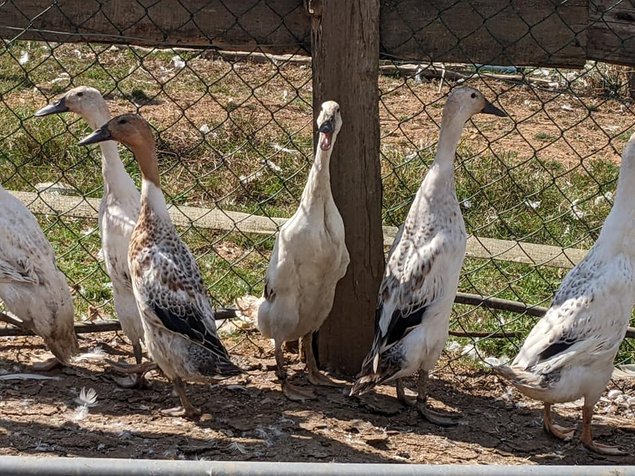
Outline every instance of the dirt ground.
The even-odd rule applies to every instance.
[[[32,372],[30,366],[45,354],[39,337],[3,337],[0,346],[0,455],[50,455],[96,457],[284,461],[478,464],[635,464],[634,380],[611,382],[612,392],[598,404],[594,430],[599,442],[618,445],[632,454],[624,457],[603,457],[588,453],[577,441],[559,442],[541,431],[541,405],[521,396],[489,372],[456,361],[437,372],[431,386],[431,403],[437,410],[462,413],[463,418],[459,427],[439,428],[421,420],[414,410],[401,407],[394,398],[394,389],[380,386],[378,393],[357,400],[346,397],[340,389],[318,388],[318,399],[304,404],[287,401],[281,393],[273,372],[274,359],[271,345],[250,332],[231,351],[241,365],[254,369],[244,376],[213,385],[188,385],[188,392],[194,404],[202,407],[204,416],[198,421],[162,416],[159,410],[175,406],[177,402],[166,379],[154,372],[149,374],[150,388],[145,390],[124,389],[116,386],[103,363],[82,362],[76,366],[38,374],[50,378],[45,380],[19,380],[8,378],[11,374]],[[131,360],[125,342],[117,333],[82,335],[81,348],[88,351],[99,345],[111,358]],[[579,404],[556,405],[559,424],[581,426]],[[75,402],[82,388],[95,390],[98,396],[93,406]],[[609,397],[621,392],[622,401],[629,400],[630,408],[618,405]],[[293,363],[291,371],[301,371],[302,365],[295,356],[287,356]],[[296,383],[307,384],[304,376],[300,374],[293,378]]]

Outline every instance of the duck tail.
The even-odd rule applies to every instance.
[[[362,395],[373,389],[381,380],[381,375],[374,373],[369,373],[371,374],[364,375],[358,378],[354,383],[350,391],[349,396]]]
[[[542,376],[517,367],[511,367],[504,365],[497,366],[493,366],[492,369],[495,373],[511,383],[513,385],[520,390],[527,389],[539,389],[543,387]]]
[[[499,376],[505,379],[506,380],[510,380],[510,381],[515,379],[515,372],[511,367],[504,365],[499,365],[497,366],[493,366],[491,367],[494,372]]]
[[[79,346],[76,334],[73,325],[73,320],[68,323],[58,323],[58,324],[49,335],[44,335],[42,336],[48,348],[53,354],[62,364],[67,365],[71,363],[73,357],[79,353]]]
[[[225,377],[229,377],[239,375],[245,373],[245,370],[241,368],[228,359],[224,359],[219,361],[217,365],[217,371],[219,375]]]
[[[364,361],[359,375],[352,387],[349,395],[351,396],[364,394],[371,390],[376,386],[390,380],[401,368],[398,361],[380,353],[378,347],[371,351]]]

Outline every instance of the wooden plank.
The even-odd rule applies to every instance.
[[[635,65],[635,3],[621,0],[594,0],[589,3],[589,16],[590,22],[588,34],[587,55],[589,59],[605,62],[631,65]]]
[[[318,360],[321,366],[340,375],[352,376],[358,373],[363,359],[370,348],[374,335],[374,319],[377,292],[384,269],[381,210],[381,180],[379,146],[378,78],[379,72],[379,0],[310,0],[309,7],[312,12],[313,110],[318,113],[324,100],[336,100],[342,111],[343,125],[332,154],[330,167],[333,196],[344,221],[347,246],[351,260],[345,277],[338,282],[332,311],[318,334],[319,350]]]
[[[185,227],[191,226],[228,231],[234,231],[242,233],[269,234],[276,233],[279,228],[287,219],[281,218],[274,218],[252,215],[246,213],[203,208],[198,207],[169,205],[169,212],[175,225]],[[59,195],[51,193],[39,193],[10,191],[31,209],[35,214],[56,215],[73,218],[97,219],[100,199]]]
[[[569,269],[579,262],[586,255],[587,250],[572,248],[562,248],[554,246],[470,236],[467,243],[466,256],[471,258],[492,259],[541,266],[555,267]],[[171,217],[176,225],[182,227],[193,226],[230,232],[271,235],[276,233],[287,219],[252,215],[246,213],[188,206],[179,206],[169,205]],[[10,191],[37,214],[56,215],[70,218],[97,219],[99,199],[60,195],[43,192],[39,193]],[[391,246],[397,231],[397,227],[383,226],[383,242],[386,247]]]
[[[586,255],[587,250],[568,248],[505,240],[471,236],[468,239],[468,248],[467,257],[491,259],[541,266],[547,266],[568,269],[576,265]]]
[[[558,0],[437,0],[425,2],[418,0],[381,0],[381,53],[387,56],[419,61],[466,62],[470,63],[559,66],[583,66],[587,53],[587,30],[590,4],[592,19],[588,49],[591,57],[619,63],[635,64],[631,31],[633,7],[617,0],[570,0],[565,2]],[[24,0],[17,2],[0,2],[0,38],[69,42],[83,41],[197,48],[221,48],[229,50],[255,50],[284,54],[310,51],[310,19],[303,7],[303,0],[194,0],[187,2],[172,0],[130,2],[123,0],[59,0]]]
[[[467,1],[445,0],[432,0],[423,2],[419,0],[386,0],[382,2],[381,23],[381,45],[383,54],[405,59],[450,62],[463,62],[506,65],[567,66],[582,67],[585,61],[586,28],[588,17],[587,0],[573,0],[564,2],[557,0],[475,0]]]
[[[256,49],[276,53],[293,53],[299,50],[310,51],[310,30],[309,17],[303,7],[302,0],[230,0],[192,0],[185,2],[178,0],[140,0],[132,2],[125,0],[61,0],[54,2],[47,0],[23,0],[10,2],[0,2],[0,36],[8,39],[16,37],[27,40],[41,40],[63,42],[84,41],[132,44],[154,46],[217,47],[227,49]]]

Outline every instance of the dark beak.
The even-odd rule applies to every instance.
[[[65,103],[65,99],[66,98],[62,97],[53,103],[46,106],[37,111],[33,116],[41,117],[53,114],[57,114],[62,113],[70,111],[69,110]]]
[[[96,130],[91,134],[83,139],[77,144],[81,145],[88,145],[106,141],[113,139],[106,123],[102,127]]]
[[[328,118],[330,119],[325,120],[320,127],[319,126],[318,132],[323,133],[332,133],[334,130],[334,122],[333,118]]]
[[[486,114],[490,114],[502,117],[506,117],[509,116],[505,112],[498,108],[488,101],[486,101],[486,103],[484,107],[481,112],[482,113]]]

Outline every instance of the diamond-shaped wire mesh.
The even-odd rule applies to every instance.
[[[256,46],[242,53],[172,48],[175,31],[197,28],[202,2],[180,2],[174,17],[188,20],[165,31],[165,41],[146,46],[93,43],[89,35],[67,34],[62,42],[22,40],[19,28],[0,50],[0,179],[7,190],[37,193],[51,208],[38,216],[74,289],[78,320],[112,315],[111,288],[100,257],[100,244],[95,216],[102,189],[99,152],[75,145],[88,131],[88,125],[73,115],[36,119],[32,114],[55,95],[80,84],[96,87],[106,96],[113,114],[135,111],[147,118],[156,130],[164,190],[170,201],[192,220],[179,223],[179,230],[197,258],[216,305],[227,305],[244,294],[260,295],[278,218],[291,216],[297,205],[312,158],[311,62],[307,55],[307,38],[294,38],[295,55],[273,56]],[[515,14],[513,2],[501,9],[483,7],[483,2],[442,2],[429,24],[417,23],[401,35],[404,47],[424,49],[428,32],[441,28],[450,33],[446,51],[437,51],[428,63],[385,55],[380,66],[381,153],[385,225],[399,226],[434,155],[443,105],[450,87],[466,83],[478,88],[510,114],[509,119],[474,117],[464,132],[456,163],[458,193],[468,230],[473,236],[460,283],[460,291],[546,307],[571,263],[559,248],[590,248],[611,206],[621,151],[635,123],[629,87],[632,71],[626,67],[590,62],[578,70],[516,66],[509,60],[504,68],[475,61],[474,39],[500,18]],[[456,304],[451,328],[462,336],[453,338],[447,353],[451,360],[465,354],[479,358],[513,354],[537,317]],[[214,46],[227,34],[249,36],[246,22],[264,15],[278,19],[261,28],[268,39],[295,37],[293,20],[298,11],[276,11],[276,2],[262,2],[240,13],[221,1],[225,28],[211,34],[199,28],[200,36]],[[112,22],[114,43],[146,44],[137,26],[148,19],[157,30],[166,29],[152,14],[161,3],[133,2],[128,25]],[[528,40],[538,43],[546,17],[531,21],[518,14],[518,37],[506,45],[490,32],[481,41],[500,46],[496,57]],[[453,8],[468,8],[475,29],[467,35],[455,24]],[[81,17],[86,24],[107,13],[108,2],[92,2]],[[53,2],[37,16],[57,15],[78,18],[61,3]],[[407,13],[387,1],[381,15],[399,15],[408,27]],[[129,153],[121,149],[128,171],[138,183],[139,172]],[[625,341],[618,362],[633,361],[635,350]],[[463,58],[460,64],[440,64],[434,59],[446,55]],[[564,52],[544,48],[544,55],[556,57]],[[20,9],[20,2],[3,2],[2,6]],[[60,200],[67,205],[60,214]]]

